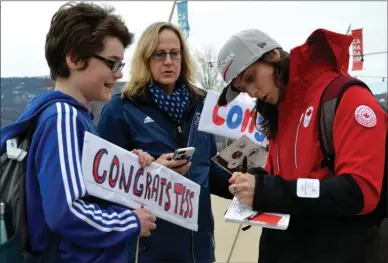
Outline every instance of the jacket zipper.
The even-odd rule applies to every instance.
[[[295,163],[295,168],[298,168],[297,155],[298,138],[299,134],[300,126],[302,122],[304,114],[303,112],[301,115],[297,129],[295,140],[294,154],[295,158],[294,157]]]
[[[191,232],[191,245],[193,262],[196,263],[196,261],[194,251],[194,235],[192,230]],[[192,135],[193,125],[193,123],[191,123],[190,128],[187,144],[187,147],[190,147]],[[190,169],[189,168],[188,175],[189,179],[192,180]],[[197,107],[195,111],[194,112],[194,116],[197,111]]]
[[[178,139],[179,143],[178,144],[184,140],[181,140],[181,139],[183,135],[183,131],[182,126],[183,125],[179,124],[175,126],[177,128],[178,134],[180,138]],[[191,231],[191,236],[192,252],[193,262],[196,263],[194,252],[194,240],[193,231]],[[191,123],[190,128],[190,130],[187,145],[187,147],[189,147],[192,133],[192,129],[193,125]],[[168,114],[163,112],[163,113],[170,122],[171,122],[169,117]],[[188,174],[190,181],[191,179],[191,174],[189,169]],[[153,105],[157,108],[158,108],[156,104],[156,103],[153,102]],[[198,106],[197,105],[194,115],[196,111],[197,113]],[[177,146],[180,147],[180,145]]]

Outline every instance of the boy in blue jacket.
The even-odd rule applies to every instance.
[[[35,128],[28,156],[26,174],[27,218],[32,252],[40,253],[47,248],[52,231],[61,237],[58,262],[77,263],[121,263],[129,261],[128,242],[139,236],[148,236],[155,227],[155,218],[146,209],[132,210],[89,196],[84,184],[81,167],[82,148],[85,131],[95,132],[91,115],[88,111],[88,106],[91,101],[106,101],[110,99],[113,86],[122,76],[124,50],[131,44],[133,36],[128,30],[121,18],[113,14],[114,8],[103,8],[97,5],[84,3],[69,3],[60,8],[53,16],[50,29],[46,36],[45,53],[51,77],[55,82],[55,90],[36,97],[29,104],[16,123],[1,128],[1,152],[4,152],[6,141],[26,131],[33,124]],[[148,154],[136,149],[141,165],[149,165],[153,160]]]

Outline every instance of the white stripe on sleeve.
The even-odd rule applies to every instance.
[[[86,191],[83,179],[80,162],[79,145],[77,133],[77,110],[65,103],[56,103],[57,111],[57,134],[59,155],[61,172],[66,198],[67,203],[70,210],[75,216],[97,229],[104,232],[119,231],[121,232],[130,229],[138,227],[136,218],[129,209],[119,214],[115,212],[111,213],[97,209],[96,205],[88,204],[79,198],[85,195]],[[77,183],[77,179],[80,185],[80,189]],[[72,116],[72,124],[70,119]],[[71,125],[74,128],[71,130]],[[72,133],[73,135],[73,143],[72,140]]]

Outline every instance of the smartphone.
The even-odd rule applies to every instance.
[[[188,147],[186,148],[182,148],[175,150],[172,160],[181,160],[185,159],[189,162],[191,159],[195,151],[195,148],[193,147]]]

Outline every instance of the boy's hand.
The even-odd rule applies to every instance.
[[[156,223],[155,225],[156,219],[156,217],[152,215],[151,214],[147,209],[141,208],[133,211],[138,217],[141,225],[141,229],[140,236],[143,237],[147,237],[151,235],[151,231],[155,229],[156,229]]]
[[[143,168],[147,166],[151,165],[151,164],[155,159],[150,155],[142,150],[138,149],[135,149],[131,152],[139,156],[139,162],[140,164]]]

